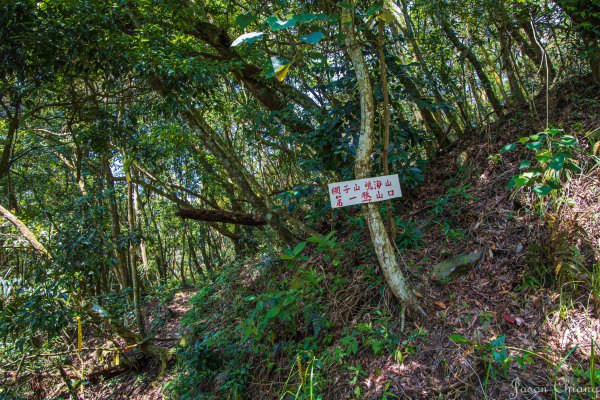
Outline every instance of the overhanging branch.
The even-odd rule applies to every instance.
[[[221,210],[212,210],[197,208],[182,208],[176,212],[176,215],[182,218],[197,220],[208,222],[217,222],[251,226],[262,226],[267,224],[267,220],[260,216],[249,214],[240,213]]]

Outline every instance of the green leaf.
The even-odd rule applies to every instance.
[[[246,43],[251,44],[259,40],[264,34],[264,32],[251,32],[239,36],[239,37],[235,39],[231,45],[231,47],[233,47]]]
[[[529,182],[529,178],[528,178],[521,175],[513,177],[510,181],[509,180],[508,187],[509,189],[518,188],[524,186]]]
[[[556,179],[549,179],[545,181],[546,185],[550,186],[553,189],[560,189],[562,188],[562,184]]]
[[[375,14],[380,11],[383,7],[382,5],[378,4],[373,4],[368,8],[366,12],[366,16],[371,16]]]
[[[296,20],[292,18],[292,19],[285,21],[286,20],[281,20],[274,16],[270,16],[272,17],[267,18],[266,21],[273,31],[276,31],[286,29],[295,26],[296,22]]]
[[[519,140],[520,143],[523,144],[527,143],[529,141],[529,137],[521,137]]]
[[[535,141],[526,144],[526,148],[535,150],[539,150],[543,145],[544,144],[540,141]]]
[[[505,345],[505,336],[501,336],[489,342],[492,347],[492,350],[494,361],[498,363],[502,363],[506,360],[507,356],[507,351]]]
[[[236,17],[236,22],[241,29],[244,29],[252,23],[257,18],[253,15],[249,14],[241,14]]]
[[[522,160],[519,166],[519,169],[526,169],[530,167],[531,165],[531,161],[527,160]]]
[[[541,163],[546,163],[552,159],[552,153],[548,150],[546,149],[541,151],[536,154],[536,159]]]
[[[553,190],[552,187],[546,185],[542,185],[534,188],[533,189],[534,192],[541,196],[544,196],[548,194]]]
[[[472,341],[461,335],[457,334],[451,334],[449,337],[451,340],[458,344],[472,344]]]
[[[324,238],[325,241],[326,239],[326,241],[331,239],[336,232],[334,229],[333,231],[329,232]]]
[[[558,157],[557,156],[553,157],[552,161],[548,163],[548,166],[556,171],[560,171],[563,168],[564,164],[564,160],[562,157]]]
[[[293,14],[292,19],[299,23],[306,23],[311,22],[317,20],[322,21],[326,21],[330,18],[325,14],[321,14],[306,13],[304,14],[294,15]]]
[[[287,296],[284,298],[283,305],[286,306],[287,306],[295,302],[296,301],[296,297],[292,295],[293,296]]]
[[[387,24],[388,24],[394,21],[394,16],[390,10],[387,9],[380,13],[379,18]]]
[[[307,242],[304,241],[297,244],[293,251],[292,251],[294,255],[298,255],[304,248],[306,246]]]
[[[281,311],[281,307],[279,306],[275,306],[268,311],[265,318],[267,319],[271,319],[277,316],[280,312]]]
[[[521,176],[526,178],[531,179],[538,177],[542,173],[536,168],[535,168],[521,174]]]
[[[576,140],[573,136],[569,135],[563,135],[560,140],[560,143],[565,146],[574,146],[577,142]]]
[[[576,173],[579,173],[583,170],[578,165],[570,161],[566,163],[565,164],[564,168]]]
[[[559,129],[553,128],[551,129],[547,129],[545,132],[552,136],[554,136],[564,131],[562,130],[564,129]]]
[[[314,44],[316,44],[321,41],[324,35],[321,31],[316,31],[311,33],[303,35],[299,37],[300,41],[307,43]]]
[[[314,235],[315,236],[309,236],[311,237],[307,238],[307,241],[313,243],[318,243],[322,241],[322,238],[318,236]]]
[[[501,154],[514,150],[516,146],[516,144],[512,143],[506,145],[499,151]]]

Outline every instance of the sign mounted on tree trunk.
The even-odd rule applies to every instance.
[[[402,196],[398,174],[379,177],[368,178],[328,184],[328,190],[332,209],[336,208],[359,204],[382,201]]]

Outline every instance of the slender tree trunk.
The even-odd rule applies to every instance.
[[[145,329],[143,316],[141,308],[141,295],[139,275],[137,264],[137,248],[136,244],[131,237],[129,239],[129,250],[131,273],[130,271],[131,276],[133,293],[134,311],[136,319],[136,323],[141,336],[145,336]],[[128,206],[128,217],[130,236],[140,232],[136,232],[138,226],[136,222],[136,209],[135,190],[131,181],[130,168],[127,160],[125,163],[125,171],[127,182]]]
[[[518,15],[516,23],[512,21],[507,21],[505,28],[509,31],[512,38],[516,41],[523,52],[536,67],[542,66],[544,71],[543,75],[543,79],[546,80],[546,72],[548,77],[548,82],[552,82],[556,75],[556,71],[552,61],[545,52],[536,42],[535,33],[532,23],[528,15]],[[527,38],[523,36],[519,28],[521,28],[525,31]]]
[[[377,43],[378,49],[382,90],[383,98],[383,126],[384,130],[383,135],[383,152],[382,157],[383,171],[384,175],[389,175],[389,167],[388,156],[390,141],[390,123],[389,100],[387,74],[387,65],[385,59],[385,54],[383,46],[384,27],[384,23],[382,20],[378,20],[378,39]],[[396,234],[394,221],[392,213],[392,205],[391,200],[387,199],[386,202],[386,210],[389,236],[391,241],[395,241]]]
[[[214,277],[214,270],[213,266],[212,261],[207,251],[205,246],[209,246],[208,240],[205,229],[201,229],[201,240],[200,249],[204,264],[208,274],[211,279]]]
[[[596,0],[554,0],[569,17],[579,32],[584,42],[594,82],[600,87],[600,3]]]
[[[162,245],[162,241],[160,236],[160,232],[158,229],[153,218],[151,219],[148,215],[145,202],[140,201],[140,210],[144,221],[144,225],[150,229],[154,228],[156,235],[156,239],[158,250],[155,257],[156,266],[158,277],[158,283],[160,284],[164,283],[164,253]],[[149,204],[150,200],[150,194],[146,191],[146,203]]]
[[[356,155],[355,168],[355,174],[357,179],[365,178],[371,175],[371,157],[373,150],[374,125],[375,115],[373,94],[367,65],[362,52],[354,36],[354,24],[353,13],[346,8],[342,8],[342,21],[349,21],[341,24],[345,34],[346,50],[354,67],[358,83],[361,111],[360,137]],[[422,311],[397,262],[393,247],[386,230],[376,204],[370,203],[364,206],[372,242],[384,276],[392,292],[403,305],[414,311]]]
[[[125,250],[120,242],[122,238],[121,233],[120,220],[114,182],[114,177],[110,168],[110,164],[108,158],[104,158],[104,167],[108,191],[109,207],[111,222],[111,229],[112,237],[115,249],[115,253],[117,261],[114,271],[118,282],[121,289],[131,287],[131,277],[127,265],[127,257]]]
[[[442,29],[457,50],[470,62],[474,69],[476,74],[484,89],[487,97],[495,113],[498,117],[502,116],[502,105],[494,92],[492,84],[484,70],[482,65],[477,58],[471,49],[461,42],[454,31],[446,20],[442,17],[438,19],[440,20]]]
[[[190,254],[190,258],[196,270],[202,274],[205,278],[210,278],[207,272],[203,269],[202,268],[201,263],[199,262],[195,248],[195,244],[193,240],[192,235],[188,235],[188,241]]]
[[[19,121],[17,117],[13,117],[9,119],[9,125],[7,135],[4,144],[2,155],[0,159],[0,180],[5,177],[9,173],[10,167],[10,161],[14,140],[19,125]]]
[[[179,267],[181,279],[182,286],[185,287],[187,284],[185,273],[185,264],[186,246],[186,242],[185,233],[182,242],[181,257]]]
[[[32,232],[28,228],[28,227],[9,211],[0,205],[0,213],[12,224],[17,228],[26,240],[30,243],[33,248],[43,255],[49,258],[50,254],[44,246],[40,243]]]
[[[436,102],[446,104],[446,103],[441,94],[436,80],[423,56],[422,52],[416,39],[412,20],[408,11],[408,5],[406,0],[401,0],[402,7],[398,7],[393,1],[389,1],[395,21],[401,30],[403,30],[411,45],[415,57],[423,70],[427,79],[431,84],[435,96]],[[461,128],[453,111],[448,107],[444,107],[443,112],[448,120],[450,125],[448,129],[453,129],[458,138],[462,133]],[[400,18],[400,14],[402,14],[406,27],[407,28],[403,29]]]
[[[523,96],[514,70],[515,70],[511,57],[510,38],[505,34],[506,30],[501,27],[498,27],[500,34],[501,57],[502,63],[502,68],[506,75],[509,83],[510,91],[510,97],[517,103],[523,100]]]
[[[258,186],[245,170],[236,156],[224,150],[217,135],[209,125],[196,113],[188,112],[184,114],[191,127],[202,132],[201,139],[205,145],[223,164],[233,181],[237,183],[239,189],[248,199],[258,212],[262,215],[278,234],[282,241],[290,245],[294,243],[296,239],[292,232],[286,227],[278,213],[274,212],[268,200],[258,195],[253,188]]]
[[[137,224],[136,228],[140,234],[140,240],[139,244],[142,262],[143,271],[148,271],[149,268],[147,254],[146,243],[144,238],[142,234],[142,218],[140,218],[141,212],[140,214],[141,203],[139,199],[139,193],[137,184],[133,184],[133,190],[134,188],[133,197],[134,195],[133,201],[134,211]]]

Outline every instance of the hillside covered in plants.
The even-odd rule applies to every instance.
[[[600,6],[595,0],[489,0],[279,1],[274,2],[166,0],[0,0],[0,399],[266,399],[597,399],[600,393]]]

